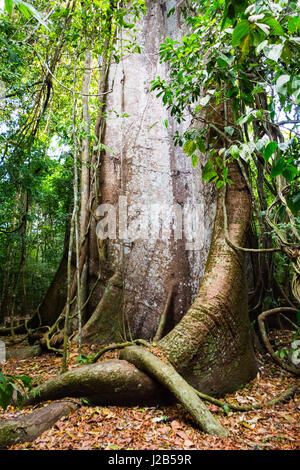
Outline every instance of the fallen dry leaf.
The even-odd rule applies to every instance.
[[[297,426],[300,419],[300,406],[298,396],[285,403],[281,403],[273,407],[239,413],[230,411],[228,416],[217,405],[208,404],[209,409],[229,432],[229,437],[220,439],[204,433],[196,427],[192,419],[182,405],[150,407],[83,406],[71,415],[60,420],[52,428],[44,432],[34,443],[20,444],[11,447],[12,450],[32,449],[37,450],[87,450],[91,449],[104,450],[144,450],[181,450],[185,449],[228,450],[244,450],[269,449],[294,450],[299,448],[299,430]],[[242,389],[223,398],[233,403],[241,401],[245,404],[259,403],[264,400],[270,400],[298,381],[288,373],[283,371],[265,357],[260,356],[260,375]],[[27,374],[39,384],[59,374],[62,359],[49,354],[38,357],[22,361],[9,359],[2,368],[3,372],[15,375]],[[9,419],[31,412],[34,407],[29,406],[20,411],[16,408],[9,407],[6,412],[0,411],[0,418]],[[77,368],[75,350],[71,352],[70,368]],[[112,350],[103,360],[116,358],[118,353]],[[81,354],[88,355],[92,350],[86,347]],[[162,417],[168,417],[166,422],[162,421]]]

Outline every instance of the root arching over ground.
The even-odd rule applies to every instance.
[[[154,347],[150,350],[144,346],[132,345],[123,349],[121,355],[122,359],[103,359],[99,362],[83,366],[75,366],[75,358],[71,360],[72,365],[70,370],[43,383],[26,397],[24,411],[13,413],[13,419],[3,419],[0,425],[0,448],[6,448],[17,445],[20,449],[20,443],[34,441],[42,433],[52,427],[48,440],[53,432],[57,433],[53,427],[56,421],[65,416],[63,423],[79,421],[93,410],[103,410],[108,413],[123,409],[131,415],[136,409],[157,410],[154,415],[166,413],[163,409],[174,409],[176,402],[180,401],[185,405],[175,409],[186,409],[184,422],[193,423],[194,434],[197,428],[221,437],[221,442],[227,442],[234,436],[231,431],[233,418],[222,418],[222,427],[218,422],[220,417],[224,416],[221,410],[226,408],[236,413],[238,422],[242,419],[238,416],[252,415],[253,421],[262,419],[260,413],[268,413],[267,409],[282,409],[281,413],[289,419],[288,411],[284,412],[283,406],[288,406],[294,402],[293,398],[300,392],[295,381],[293,386],[288,388],[290,379],[286,378],[283,384],[275,386],[272,399],[266,402],[266,395],[262,403],[258,402],[264,394],[256,394],[256,401],[251,400],[247,406],[232,401],[232,399],[220,400],[200,393],[183,383],[181,378],[168,363],[160,348]],[[32,359],[28,367],[34,367],[42,361],[43,366],[50,361],[48,370],[53,370],[54,363],[59,368],[60,359],[51,354],[44,358]],[[22,365],[22,361],[11,359],[9,363],[11,368]],[[202,402],[197,402],[192,392],[200,395]],[[161,384],[154,378],[158,368]],[[219,410],[217,421],[210,413]],[[109,357],[116,356],[116,352],[106,351]],[[277,397],[277,389],[287,389]],[[243,390],[234,395],[243,397]],[[264,379],[255,380],[254,383],[258,383]],[[75,417],[67,416],[75,412]],[[63,424],[58,424],[59,431]],[[209,410],[205,407],[204,402],[208,405]],[[176,395],[170,391],[175,390]],[[174,426],[179,423],[175,421]],[[157,425],[152,425],[156,429]]]

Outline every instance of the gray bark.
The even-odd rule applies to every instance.
[[[183,21],[178,8],[175,14],[167,19],[167,12],[179,2],[168,0],[163,3],[159,1],[147,1],[147,13],[138,24],[138,41],[142,48],[142,54],[126,54],[119,64],[111,64],[108,91],[113,87],[113,92],[107,95],[107,109],[108,117],[104,143],[114,150],[102,156],[100,172],[101,202],[111,204],[118,210],[119,196],[123,196],[128,203],[128,227],[137,222],[140,205],[148,206],[154,204],[162,208],[161,218],[153,221],[154,231],[161,234],[156,238],[146,239],[142,236],[132,241],[129,236],[120,236],[117,223],[117,239],[107,241],[107,261],[102,263],[103,277],[88,307],[90,315],[95,311],[109,279],[117,269],[121,268],[123,276],[123,320],[133,338],[153,338],[158,327],[171,285],[176,283],[166,325],[167,332],[182,318],[197,293],[205,268],[215,211],[215,190],[213,186],[201,180],[201,166],[207,158],[201,154],[199,165],[194,169],[190,161],[179,147],[174,146],[172,138],[176,130],[183,131],[182,127],[176,123],[155,92],[150,93],[150,81],[158,76],[167,77],[167,64],[161,64],[159,60],[159,45],[168,36],[178,40],[183,30]],[[183,226],[182,239],[175,239],[173,231],[167,232],[174,225],[167,212],[175,205],[181,209],[193,205],[199,207],[199,224],[195,231],[198,245],[193,247]],[[190,121],[190,116],[186,115],[185,129]],[[168,128],[163,124],[168,119]],[[121,117],[125,112],[129,117]]]

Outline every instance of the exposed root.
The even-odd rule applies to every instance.
[[[284,369],[298,376],[300,375],[300,368],[293,367],[293,366],[288,364],[279,357],[275,353],[268,338],[265,326],[264,321],[267,316],[275,314],[284,312],[288,313],[290,312],[297,313],[296,309],[288,307],[281,307],[265,311],[258,316],[258,323],[262,339],[266,348],[273,360],[277,363]]]
[[[288,400],[294,396],[294,395],[299,394],[300,390],[298,386],[294,386],[289,388],[278,396],[273,399],[263,403],[258,403],[254,405],[243,406],[234,404],[232,403],[223,401],[202,393],[194,389],[198,396],[203,399],[203,400],[224,408],[228,408],[233,411],[242,412],[246,412],[260,409],[273,406],[279,403],[284,402]]]
[[[156,405],[162,402],[163,398],[166,402],[170,402],[171,396],[160,385],[134,366],[126,361],[120,360],[109,360],[94,364],[84,366],[71,370],[52,379],[37,387],[27,395],[24,400],[24,405],[34,404],[49,400],[54,400],[69,397],[80,398],[85,397],[90,404],[101,405]]]
[[[59,402],[55,402],[34,411],[30,414],[27,414],[18,418],[10,420],[5,420],[0,423],[0,448],[6,448],[18,443],[31,442],[35,440],[38,436],[51,427],[63,416],[65,416],[76,410],[79,406],[79,404],[69,400]]]
[[[226,429],[222,427],[220,423],[216,420],[197,395],[193,388],[178,374],[171,364],[162,361],[146,349],[136,346],[131,346],[122,351],[121,357],[126,359],[140,369],[145,371],[169,390],[185,407],[190,413],[195,420],[200,429],[210,434],[226,437],[227,433]]]
[[[212,415],[194,391],[169,363],[163,362],[146,349],[138,346],[129,346],[123,352],[123,356],[131,362],[120,360],[107,361],[78,368],[65,373],[39,386],[25,398],[25,404],[32,404],[47,400],[57,399],[66,397],[85,397],[90,404],[132,405],[143,404],[156,404],[161,403],[163,398],[170,402],[174,396],[186,407],[200,428],[209,433],[221,436],[226,436],[227,432]],[[165,387],[172,393],[166,393]],[[156,381],[161,382],[161,387]],[[146,375],[143,370],[151,376]]]
[[[91,356],[89,360],[89,363],[94,363],[98,361],[106,352],[116,350],[120,350],[132,345],[137,344],[143,345],[147,347],[152,347],[152,344],[147,342],[146,340],[141,339],[137,339],[135,340],[122,343],[111,344],[101,349],[96,353]]]

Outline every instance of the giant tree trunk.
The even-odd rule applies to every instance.
[[[102,142],[113,150],[102,154],[99,172],[99,193],[93,198],[103,204],[113,204],[118,211],[120,195],[128,205],[128,227],[134,223],[141,205],[157,205],[161,210],[153,225],[155,233],[160,233],[159,237],[145,240],[141,238],[131,241],[128,237],[112,240],[105,240],[105,249],[100,260],[101,243],[95,234],[95,219],[91,217],[89,234],[83,248],[88,256],[84,272],[88,273],[87,286],[90,292],[97,282],[100,265],[101,277],[85,309],[87,318],[94,317],[83,330],[83,340],[101,343],[121,340],[125,334],[150,339],[154,337],[172,287],[172,298],[169,305],[164,333],[174,327],[183,316],[197,293],[204,272],[209,246],[215,211],[215,187],[201,180],[201,167],[194,168],[181,149],[173,145],[172,138],[176,131],[181,132],[185,129],[173,119],[160,100],[150,90],[150,82],[158,75],[165,78],[168,72],[166,64],[159,63],[159,46],[166,36],[180,39],[184,23],[179,11],[167,19],[167,13],[174,5],[174,0],[169,0],[162,5],[159,1],[147,1],[147,13],[138,24],[138,40],[142,47],[142,54],[125,55],[119,64],[110,64],[108,81],[101,84],[101,93],[105,92],[106,110],[109,118],[100,135]],[[65,298],[56,294],[66,293],[65,285],[61,288],[61,273],[65,274],[66,261],[63,260],[60,272],[55,278],[40,308],[40,314],[43,325],[54,321],[62,311]],[[118,269],[122,274],[122,298],[116,305],[117,327],[112,330],[107,324],[99,304],[111,278]],[[197,239],[188,236],[183,223],[182,239],[175,240],[173,231],[172,206],[183,209],[199,209],[196,231]],[[99,134],[99,118],[95,125],[95,134]],[[186,126],[192,118],[187,115]],[[121,117],[125,113],[128,117]]]
[[[223,207],[223,195],[220,191],[218,198],[214,227],[209,255],[202,284],[195,300],[182,320],[160,343],[173,365],[186,379],[190,383],[199,390],[216,396],[231,392],[255,377],[257,370],[257,366],[251,342],[247,302],[247,285],[245,271],[244,252],[232,249],[225,241]],[[237,163],[230,167],[230,178],[235,182],[227,188],[226,206],[228,215],[228,228],[230,239],[235,245],[240,246],[244,245],[248,225],[250,221],[251,201],[247,186],[242,176]]]
[[[169,0],[162,5],[159,1],[147,1],[148,11],[137,26],[140,31],[138,40],[142,47],[142,53],[125,56],[119,64],[111,64],[108,91],[113,86],[113,92],[107,96],[107,114],[112,118],[107,122],[104,143],[114,151],[102,155],[100,171],[101,203],[115,205],[118,217],[119,197],[123,197],[122,203],[128,202],[128,226],[134,223],[141,206],[155,204],[161,208],[160,218],[155,221],[154,228],[157,232],[172,228],[172,217],[168,218],[168,212],[173,204],[186,209],[191,206],[200,208],[196,240],[188,239],[185,231],[181,240],[174,240],[174,233],[146,240],[142,237],[133,241],[119,234],[117,224],[117,240],[105,240],[105,253],[101,262],[102,278],[88,306],[88,310],[93,319],[83,330],[83,340],[101,343],[112,341],[120,341],[125,329],[128,335],[150,339],[154,337],[171,288],[173,286],[172,300],[169,304],[165,332],[170,330],[182,318],[196,294],[203,275],[208,252],[215,209],[215,191],[213,186],[201,180],[201,166],[194,169],[180,147],[173,146],[172,138],[176,130],[182,131],[163,104],[150,90],[150,82],[158,75],[164,78],[167,74],[167,66],[159,62],[159,44],[168,36],[179,39],[182,31],[181,18],[179,14],[167,18],[167,13],[175,4]],[[118,269],[122,274],[123,288],[121,301],[116,303],[115,315],[117,328],[112,329],[107,322],[107,311],[99,308],[99,301],[104,293],[109,280]],[[90,233],[90,274],[98,263],[95,235]],[[94,283],[97,277],[97,271],[89,278],[90,288]],[[130,117],[115,117],[114,110],[121,116],[125,113]],[[168,127],[163,123],[168,119]],[[161,227],[165,221],[166,228]],[[194,247],[192,241],[199,245]],[[187,124],[191,118],[187,116]]]
[[[169,333],[161,340],[160,345],[177,371],[190,383],[203,392],[220,395],[234,390],[254,377],[257,369],[250,339],[247,306],[247,291],[243,253],[231,249],[225,241],[221,193],[218,197],[216,212],[216,196],[214,186],[201,180],[201,166],[207,157],[203,156],[195,170],[180,148],[174,148],[172,137],[178,128],[161,102],[149,90],[149,82],[157,76],[166,77],[167,67],[159,62],[158,49],[166,35],[176,38],[182,27],[179,13],[167,18],[167,13],[174,5],[174,0],[167,0],[162,6],[160,1],[147,1],[148,11],[138,26],[140,43],[143,47],[142,53],[124,57],[119,64],[111,64],[107,90],[114,84],[112,93],[106,95],[106,111],[110,118],[115,110],[120,117],[108,120],[102,138],[113,151],[102,154],[99,172],[101,183],[98,196],[100,202],[118,207],[120,195],[128,205],[128,224],[134,224],[140,204],[158,204],[162,209],[161,218],[157,220],[155,228],[159,231],[167,214],[167,208],[177,204],[181,207],[192,205],[200,209],[198,224],[194,228],[195,239],[190,239],[184,230],[182,239],[176,240],[172,231],[170,236],[159,236],[155,239],[138,239],[133,241],[117,232],[116,239],[104,240],[105,250],[95,234],[94,220],[90,227],[89,235],[88,282],[90,289],[95,285],[100,262],[101,277],[85,310],[90,317],[83,329],[83,341],[101,344],[133,337],[152,339],[155,335],[162,312],[168,317],[163,334]],[[251,201],[248,191],[237,165],[232,164],[230,177],[235,183],[228,188],[226,200],[230,238],[238,245],[243,245],[250,218]],[[166,223],[170,228],[174,223],[171,217]],[[168,118],[168,127],[161,124]],[[211,235],[214,216],[215,220],[212,239]],[[125,113],[130,117],[121,117]]]

